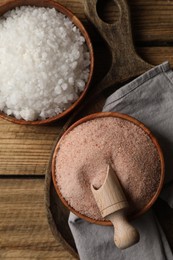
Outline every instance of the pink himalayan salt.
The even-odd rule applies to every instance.
[[[110,162],[114,169],[123,187],[128,200],[131,206],[131,213],[138,211],[148,203],[157,190],[160,179],[160,159],[156,148],[151,140],[143,130],[134,124],[126,120],[112,117],[103,117],[88,121],[79,125],[72,130],[62,139],[56,160],[56,170],[57,184],[62,195],[69,205],[77,211],[93,219],[102,219],[101,215],[95,201],[90,188],[91,183],[96,187],[100,187],[104,182],[107,166]]]

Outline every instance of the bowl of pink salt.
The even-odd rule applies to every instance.
[[[164,160],[162,152],[157,140],[147,127],[137,120],[127,115],[113,112],[107,112],[103,113],[98,113],[87,116],[74,123],[62,136],[55,147],[52,163],[52,175],[53,181],[57,194],[68,209],[80,217],[90,222],[105,225],[111,225],[110,221],[106,220],[102,217],[95,200],[91,191],[91,184],[96,188],[100,188],[105,179],[107,166],[111,164],[120,182],[130,206],[128,210],[128,216],[131,218],[137,217],[147,211],[153,204],[157,198],[162,188],[164,177]]]

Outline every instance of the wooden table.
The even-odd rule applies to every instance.
[[[9,122],[0,119],[0,201],[0,259],[21,259],[75,259],[66,249],[61,243],[56,241],[51,232],[47,221],[44,200],[44,177],[53,144],[61,128],[60,122],[50,126],[25,126],[15,125]],[[169,0],[129,0],[134,38],[136,48],[141,57],[150,63],[156,65],[168,59],[173,67],[173,49],[172,45],[173,39],[173,1]],[[88,30],[93,42],[96,58],[94,82],[99,81],[106,70],[107,58],[105,47],[102,40],[88,21],[84,15],[83,4],[82,0],[58,0],[61,4],[70,9],[80,18]],[[112,20],[117,12],[112,8],[108,7],[105,12],[105,19]],[[0,0],[1,4],[8,0]]]

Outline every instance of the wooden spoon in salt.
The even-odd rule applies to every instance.
[[[102,217],[111,221],[114,227],[114,240],[115,244],[118,248],[123,249],[127,248],[133,245],[139,241],[139,234],[137,230],[128,222],[126,216],[126,212],[129,207],[129,205],[121,186],[121,185],[114,171],[110,165],[108,165],[106,177],[104,182],[102,186],[97,190],[91,183],[91,189],[95,199],[98,207],[101,213]]]

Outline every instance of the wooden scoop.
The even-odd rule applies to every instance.
[[[133,245],[139,241],[139,234],[137,230],[128,222],[126,216],[126,212],[129,206],[128,202],[123,191],[119,181],[114,171],[110,165],[108,165],[106,177],[104,182],[102,186],[98,189],[91,185],[91,189],[97,204],[102,216],[103,217],[111,221],[114,227],[115,232],[114,233],[114,240],[115,244],[118,248],[123,249],[127,248]]]

